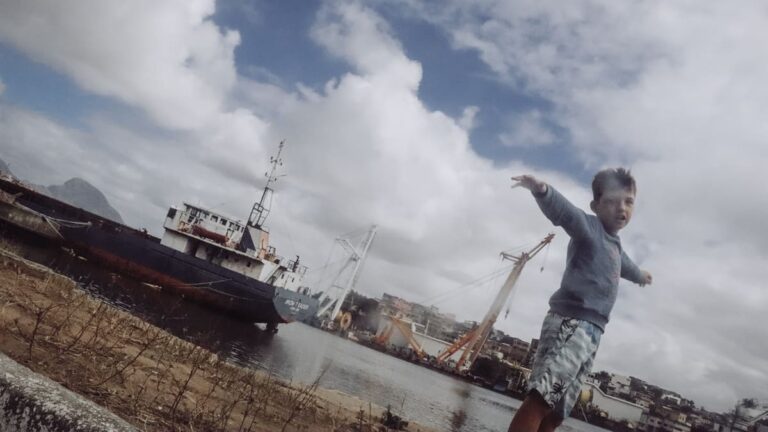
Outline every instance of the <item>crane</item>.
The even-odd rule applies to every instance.
[[[358,247],[353,246],[347,238],[338,238],[337,241],[349,254],[347,260],[337,274],[328,290],[321,296],[320,301],[321,305],[316,315],[319,318],[327,318],[331,321],[336,319],[347,295],[354,287],[359,277],[362,265],[370,248],[377,231],[377,225],[372,225]],[[340,282],[342,279],[346,279],[345,283]]]
[[[377,344],[386,347],[387,344],[395,329],[398,330],[408,343],[415,354],[416,354],[421,361],[426,357],[426,353],[413,334],[410,323],[404,321],[397,316],[384,315],[391,321],[373,341]]]
[[[501,310],[506,300],[509,296],[526,263],[531,259],[552,241],[554,234],[549,234],[532,249],[517,256],[501,252],[503,259],[508,259],[514,262],[513,268],[495,298],[484,318],[478,325],[458,339],[437,357],[437,362],[442,363],[464,347],[465,349],[455,367],[457,371],[461,371],[467,361],[467,370],[471,367],[489,336]]]

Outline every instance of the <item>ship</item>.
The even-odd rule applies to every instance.
[[[318,301],[303,283],[308,268],[301,264],[299,255],[290,260],[283,258],[269,242],[269,231],[263,226],[270,211],[273,192],[272,185],[277,179],[276,169],[283,164],[280,155],[284,145],[281,141],[276,157],[270,158],[271,171],[266,173],[267,181],[259,200],[253,204],[248,220],[244,222],[208,208],[184,202],[168,209],[163,225],[164,234],[159,238],[150,234],[144,229],[137,229],[111,220],[41,193],[22,181],[8,174],[0,174],[0,221],[13,228],[26,230],[55,242],[111,270],[149,284],[156,285],[173,294],[226,314],[236,319],[265,324],[268,331],[276,332],[279,324],[307,320],[317,313]]]

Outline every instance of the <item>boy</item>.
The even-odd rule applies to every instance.
[[[529,384],[529,393],[509,426],[508,432],[539,432],[554,431],[569,414],[579,396],[584,380],[589,373],[603,332],[616,297],[619,278],[623,277],[642,286],[652,282],[651,274],[638,268],[623,252],[617,232],[628,224],[632,215],[636,191],[635,181],[627,169],[620,168],[602,170],[596,174],[592,182],[593,200],[590,205],[596,216],[589,215],[574,206],[552,187],[530,175],[511,177],[516,183],[512,187],[521,186],[531,191],[543,213],[554,225],[562,226],[571,238],[568,246],[566,267],[560,287],[549,299],[550,310],[545,318]]]

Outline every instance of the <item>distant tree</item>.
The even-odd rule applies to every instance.
[[[603,382],[610,382],[611,380],[611,376],[608,372],[604,371],[600,371],[593,374],[594,378],[602,383]]]
[[[630,389],[633,391],[641,391],[645,389],[646,387],[646,383],[642,380],[638,378],[632,377],[630,377]]]
[[[745,398],[740,401],[739,405],[744,408],[751,409],[757,408],[758,404],[757,405],[757,400],[754,398]]]
[[[661,388],[655,387],[651,389],[651,394],[654,402],[657,403],[663,402],[662,401],[663,390]]]
[[[500,361],[494,358],[484,357],[478,357],[474,363],[470,372],[473,375],[482,379],[488,383],[493,385],[502,380],[506,377],[507,367]]]

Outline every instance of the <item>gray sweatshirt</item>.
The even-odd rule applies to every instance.
[[[619,237],[607,233],[599,219],[593,215],[589,215],[572,204],[550,185],[544,195],[534,195],[539,206],[544,214],[554,225],[562,227],[571,237],[567,252],[567,261],[560,288],[552,295],[549,302],[550,310],[561,315],[588,321],[604,329],[617,296],[618,285],[620,277],[639,284],[643,279],[643,273],[622,250]]]

